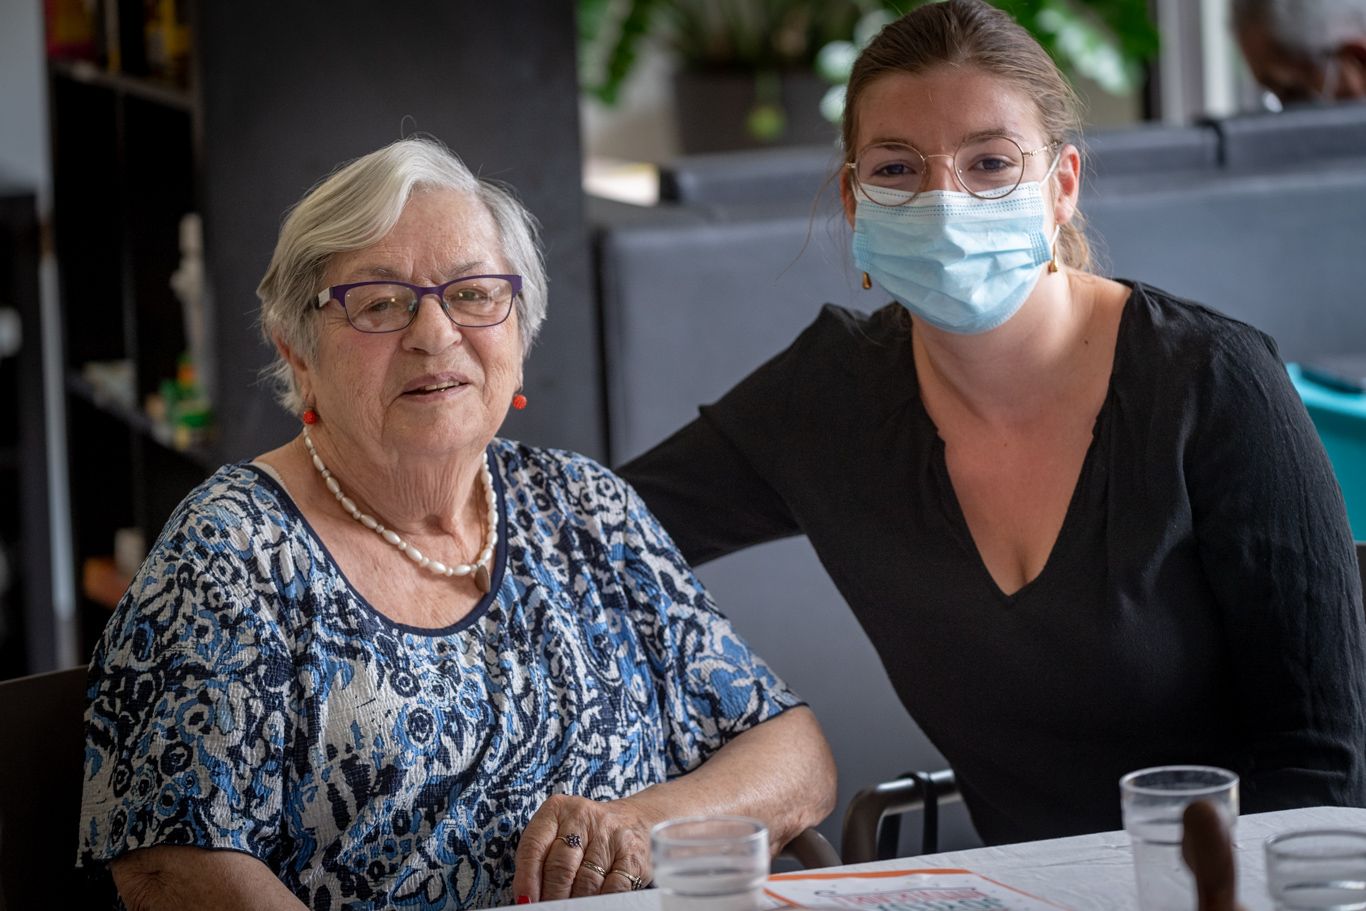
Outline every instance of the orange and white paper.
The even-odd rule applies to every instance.
[[[822,873],[818,872],[781,874],[770,877],[765,888],[766,906],[771,909],[797,908],[808,909],[846,909],[850,911],[1060,911],[1068,911],[1062,906],[965,869],[913,869],[860,873]]]

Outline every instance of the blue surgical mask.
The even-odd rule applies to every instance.
[[[1052,258],[1052,245],[1044,227],[1045,209],[1041,182],[1025,182],[1006,198],[988,201],[963,192],[927,191],[900,205],[910,194],[881,188],[859,189],[852,250],[856,264],[910,311],[941,330],[962,334],[978,334],[1001,326],[1017,312],[1039,280],[1042,266]]]

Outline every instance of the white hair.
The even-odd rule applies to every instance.
[[[1238,30],[1254,23],[1262,25],[1274,40],[1287,50],[1308,55],[1317,55],[1334,50],[1347,40],[1366,37],[1366,0],[1232,0],[1233,23]]]
[[[416,137],[403,139],[341,166],[313,187],[287,213],[269,266],[256,292],[261,302],[260,326],[264,337],[273,346],[277,338],[311,363],[317,353],[317,321],[310,318],[330,260],[335,254],[360,250],[379,241],[394,228],[414,191],[445,188],[470,194],[484,205],[493,218],[507,265],[524,280],[516,306],[523,356],[531,348],[547,311],[547,281],[536,220],[507,186],[475,176],[456,155],[436,140]],[[296,414],[305,408],[291,366],[277,351],[276,360],[263,372],[276,386],[277,399],[287,410]]]

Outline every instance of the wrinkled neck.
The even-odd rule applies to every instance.
[[[436,460],[401,451],[370,452],[358,446],[349,446],[320,425],[310,431],[314,446],[322,462],[337,480],[342,490],[364,511],[402,535],[448,535],[475,545],[482,538],[487,512],[482,476],[485,455],[482,450],[475,455],[460,454]],[[333,498],[320,475],[315,479],[320,497]]]

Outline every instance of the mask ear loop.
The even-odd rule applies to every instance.
[[[1057,255],[1057,248],[1061,230],[1061,224],[1056,224],[1054,234],[1050,244],[1051,257],[1047,269],[1050,274],[1058,273],[1060,266]],[[1054,175],[1060,163],[1062,150],[1060,148],[1052,163],[1040,181],[1040,187]]]
[[[1060,164],[1062,149],[1060,148],[1049,167],[1040,180],[1041,185],[1053,176]]]

